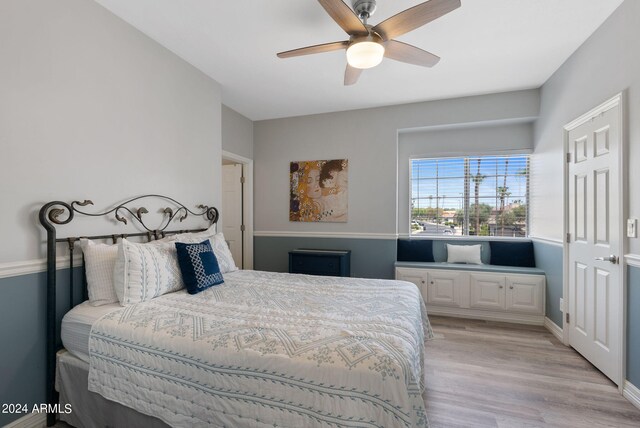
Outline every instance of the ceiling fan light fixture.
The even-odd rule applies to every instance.
[[[348,64],[352,67],[360,69],[366,69],[374,67],[381,63],[384,56],[385,50],[383,45],[374,41],[360,41],[362,42],[357,42],[350,45],[346,52],[347,60]]]

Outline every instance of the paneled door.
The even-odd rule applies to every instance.
[[[243,268],[243,222],[242,171],[243,166],[240,164],[222,165],[222,187],[223,195],[222,200],[221,215],[222,231],[227,242],[235,263],[238,267]]]
[[[621,355],[623,300],[623,277],[619,260],[621,256],[623,239],[621,226],[622,220],[622,153],[621,97],[616,97],[565,127],[565,139],[567,152],[568,204],[568,292],[569,309],[565,316],[565,327],[569,326],[569,343],[573,347],[618,385],[622,379]]]

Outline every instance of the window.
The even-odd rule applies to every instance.
[[[520,237],[528,236],[528,220],[529,155],[517,155],[515,156],[494,156],[416,159],[411,159],[411,223],[410,227],[412,235],[447,236],[497,236]]]

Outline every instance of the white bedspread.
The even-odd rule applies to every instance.
[[[225,274],[225,283],[195,295],[188,295],[184,290],[112,312],[95,323],[91,331],[89,389],[146,414],[153,415],[176,427],[309,427],[313,426],[350,427],[428,427],[422,392],[424,340],[432,335],[423,302],[417,287],[409,282],[295,275],[250,271]]]

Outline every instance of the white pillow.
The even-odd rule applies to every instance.
[[[121,305],[125,306],[150,300],[164,294],[182,289],[184,285],[178,263],[175,242],[162,242],[154,241],[147,243],[136,243],[123,239],[118,246],[118,254],[114,269],[114,288]]]
[[[481,250],[482,246],[480,244],[476,245],[454,245],[446,244],[448,257],[447,258],[447,263],[459,263],[478,264],[482,264],[481,257]]]
[[[235,271],[239,269],[236,265],[225,239],[223,233],[215,233],[215,224],[204,232],[188,233],[177,235],[176,240],[177,242],[188,243],[198,243],[208,238],[219,265],[221,274]]]
[[[84,256],[89,302],[90,305],[97,306],[118,302],[118,298],[114,288],[113,274],[118,252],[118,246],[99,243],[83,238],[80,243]]]

